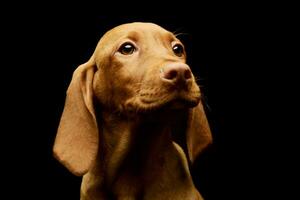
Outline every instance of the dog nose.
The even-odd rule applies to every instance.
[[[173,63],[171,64],[170,64],[161,69],[161,77],[164,81],[173,82],[181,81],[185,81],[185,82],[192,78],[192,73],[188,65],[183,63]]]

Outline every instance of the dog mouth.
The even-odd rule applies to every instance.
[[[130,112],[139,113],[147,113],[156,111],[161,110],[173,110],[189,108],[195,107],[199,102],[201,97],[200,90],[196,90],[192,91],[179,91],[159,93],[140,92],[138,95],[128,101],[127,102],[125,106],[126,110]]]

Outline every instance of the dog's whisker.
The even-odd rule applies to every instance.
[[[176,38],[177,37],[180,36],[191,35],[188,33],[180,32],[182,33],[178,33],[174,34]]]
[[[210,106],[209,106],[207,97],[206,96],[202,94],[201,97],[201,101],[203,104],[208,110],[209,111],[211,112],[212,111]]]
[[[197,76],[194,75],[195,80],[198,81],[205,81],[207,79]]]
[[[184,29],[185,28],[181,27],[172,32],[173,33],[175,37],[183,35],[189,35],[189,33],[181,31],[184,30]]]

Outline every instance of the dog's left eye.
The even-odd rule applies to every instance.
[[[180,44],[175,44],[172,48],[172,49],[176,56],[181,57],[183,56],[184,52],[184,47]]]
[[[128,42],[127,42],[123,44],[122,44],[118,51],[119,52],[124,55],[129,55],[133,53],[136,49],[134,45]]]

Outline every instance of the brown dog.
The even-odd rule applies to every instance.
[[[81,200],[195,200],[203,199],[194,185],[189,170],[189,162],[192,163],[198,155],[212,140],[210,131],[200,98],[200,90],[191,71],[186,63],[186,56],[182,43],[171,33],[157,25],[149,23],[132,23],[119,26],[109,31],[102,37],[89,61],[77,68],[74,73],[68,90],[65,104],[54,146],[54,156],[74,174],[83,177],[81,189]]]

